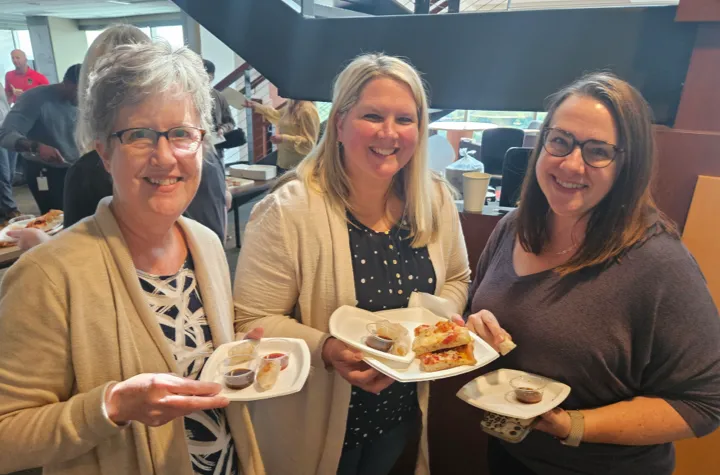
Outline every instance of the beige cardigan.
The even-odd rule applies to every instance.
[[[45,475],[192,475],[182,417],[161,427],[151,427],[135,422],[126,428],[119,428],[102,415],[102,401],[108,382],[125,380],[137,374],[178,372],[168,344],[143,294],[131,257],[109,206],[111,197],[100,202],[96,213],[44,244],[23,255],[8,271],[0,287],[0,474],[43,465]],[[179,223],[186,235],[214,344],[218,345],[235,339],[232,324],[233,312],[229,271],[223,250],[215,234],[200,224],[181,217]],[[245,475],[265,474],[246,405],[233,402],[226,411]]]
[[[262,326],[267,336],[303,338],[308,344],[312,354],[312,367],[309,379],[302,391],[295,395],[254,403],[251,407],[254,426],[269,475],[335,475],[341,454],[350,397],[350,384],[324,367],[320,352],[328,335],[329,317],[341,305],[357,305],[347,223],[343,213],[336,211],[322,195],[306,189],[300,181],[293,181],[277,190],[255,206],[245,232],[244,243],[238,263],[234,288],[236,315],[236,331]],[[448,194],[444,193],[439,239],[428,246],[437,281],[436,294],[453,301],[459,314],[465,308],[470,275],[467,254],[455,204]],[[418,384],[418,396],[425,424],[416,474],[430,473],[426,430],[429,384]],[[287,315],[298,315],[297,320]]]

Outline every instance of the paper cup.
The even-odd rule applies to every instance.
[[[480,172],[469,172],[463,174],[463,187],[464,211],[481,213],[485,205],[486,196],[491,176],[491,175]]]

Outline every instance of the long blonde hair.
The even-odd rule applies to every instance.
[[[413,247],[423,247],[435,239],[439,229],[440,212],[443,196],[450,196],[441,192],[444,180],[433,176],[428,168],[427,148],[428,134],[428,103],[423,82],[419,74],[411,65],[399,58],[380,54],[366,54],[357,57],[339,74],[334,83],[332,106],[323,136],[316,146],[298,166],[295,171],[285,175],[277,187],[296,178],[302,180],[306,186],[326,195],[334,207],[343,213],[346,209],[352,212],[353,208],[349,200],[352,185],[346,171],[337,132],[337,124],[348,111],[357,103],[364,87],[374,78],[389,78],[407,85],[413,93],[417,109],[419,137],[416,150],[410,161],[395,176],[390,190],[405,202],[404,219],[410,230]]]

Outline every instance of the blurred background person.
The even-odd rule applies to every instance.
[[[213,87],[211,87],[211,96],[213,100],[213,120],[214,132],[221,137],[235,129],[235,122],[232,116],[229,104],[226,98],[217,90]],[[211,86],[214,80],[216,67],[213,62],[207,60],[203,60],[204,67],[209,77]]]
[[[46,213],[51,209],[63,210],[63,194],[65,178],[68,167],[79,159],[79,153],[75,143],[74,134],[77,116],[78,86],[81,65],[77,64],[69,67],[64,76],[62,83],[35,88],[22,94],[0,127],[0,146],[11,151],[22,152],[25,158],[25,175],[28,186],[41,212]]]
[[[13,196],[13,182],[17,156],[16,152],[0,147],[0,223],[6,222],[11,219],[20,215],[20,214]],[[4,95],[0,95],[0,127],[10,110],[10,107]]]
[[[275,134],[270,137],[271,142],[277,145],[278,151],[277,165],[279,174],[297,166],[302,160],[314,147],[319,137],[320,121],[318,112],[313,102],[309,101],[298,101],[289,99],[281,110],[252,101],[246,101],[246,106],[261,114],[276,127]]]
[[[48,79],[42,74],[29,67],[26,55],[22,50],[16,49],[11,52],[11,60],[16,69],[7,72],[5,76],[5,94],[7,99],[10,104],[14,104],[19,96],[25,92],[36,87],[49,84]]]

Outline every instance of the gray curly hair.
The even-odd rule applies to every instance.
[[[189,95],[200,119],[200,127],[205,130],[212,130],[212,103],[209,80],[201,59],[197,54],[185,47],[173,51],[172,47],[163,40],[149,43],[119,46],[110,53],[99,59],[95,68],[89,77],[85,106],[81,112],[83,121],[87,124],[89,136],[94,140],[104,141],[110,146],[110,139],[118,116],[122,108],[136,106],[157,94],[179,96]],[[205,141],[206,148],[210,141]]]

